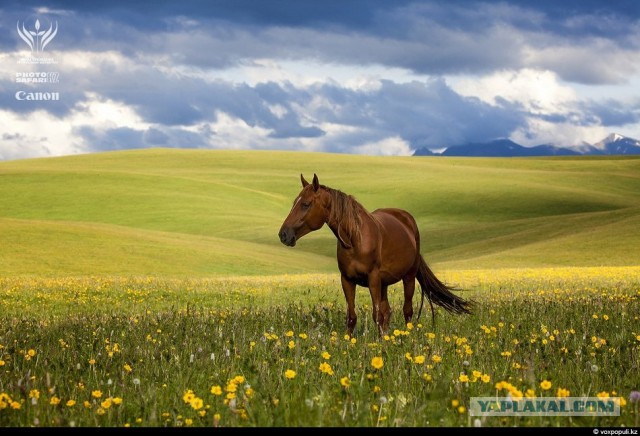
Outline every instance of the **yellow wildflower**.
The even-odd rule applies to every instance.
[[[319,369],[320,371],[329,375],[333,375],[334,373],[334,372],[330,364],[324,362],[319,365]]]
[[[197,410],[201,409],[204,405],[203,401],[201,398],[195,397],[189,403],[192,408],[196,410]]]
[[[371,361],[371,366],[376,369],[381,369],[384,365],[384,363],[382,357],[376,356],[377,357],[373,357]]]
[[[218,396],[222,394],[222,390],[221,386],[217,385],[213,385],[210,390],[211,394]]]
[[[193,398],[195,398],[195,395],[193,391],[191,390],[187,390],[183,395],[183,399],[184,403],[190,403]]]

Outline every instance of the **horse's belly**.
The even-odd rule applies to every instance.
[[[393,256],[387,256],[380,259],[376,262],[373,259],[365,262],[356,260],[347,256],[339,256],[339,267],[341,274],[348,278],[352,282],[360,286],[365,287],[369,287],[369,276],[375,269],[379,274],[380,279],[383,286],[389,286],[403,279],[411,270],[415,268],[415,261],[416,257],[415,250],[411,251],[411,246],[401,244],[398,248],[398,252]]]

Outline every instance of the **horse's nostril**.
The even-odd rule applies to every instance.
[[[290,228],[285,228],[280,231],[279,234],[280,241],[284,244],[290,246],[294,246],[295,244],[295,238],[294,231]]]

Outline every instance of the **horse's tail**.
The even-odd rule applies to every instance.
[[[433,320],[435,323],[435,313],[433,303],[437,304],[449,312],[457,314],[470,314],[474,303],[463,299],[452,292],[456,288],[447,285],[438,279],[428,266],[422,255],[419,255],[420,262],[417,274],[417,279],[421,287],[422,293],[421,303],[417,318],[420,317],[425,296],[429,299]]]

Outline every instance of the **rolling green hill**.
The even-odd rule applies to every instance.
[[[217,275],[336,272],[335,239],[327,227],[302,239],[294,249],[281,245],[276,234],[300,188],[299,173],[310,179],[317,172],[321,183],[353,195],[369,210],[381,207],[401,207],[413,213],[420,226],[424,257],[436,270],[509,267],[602,266],[640,265],[640,158],[497,158],[377,157],[301,152],[150,149],[0,162],[0,276],[135,275],[198,277]]]

